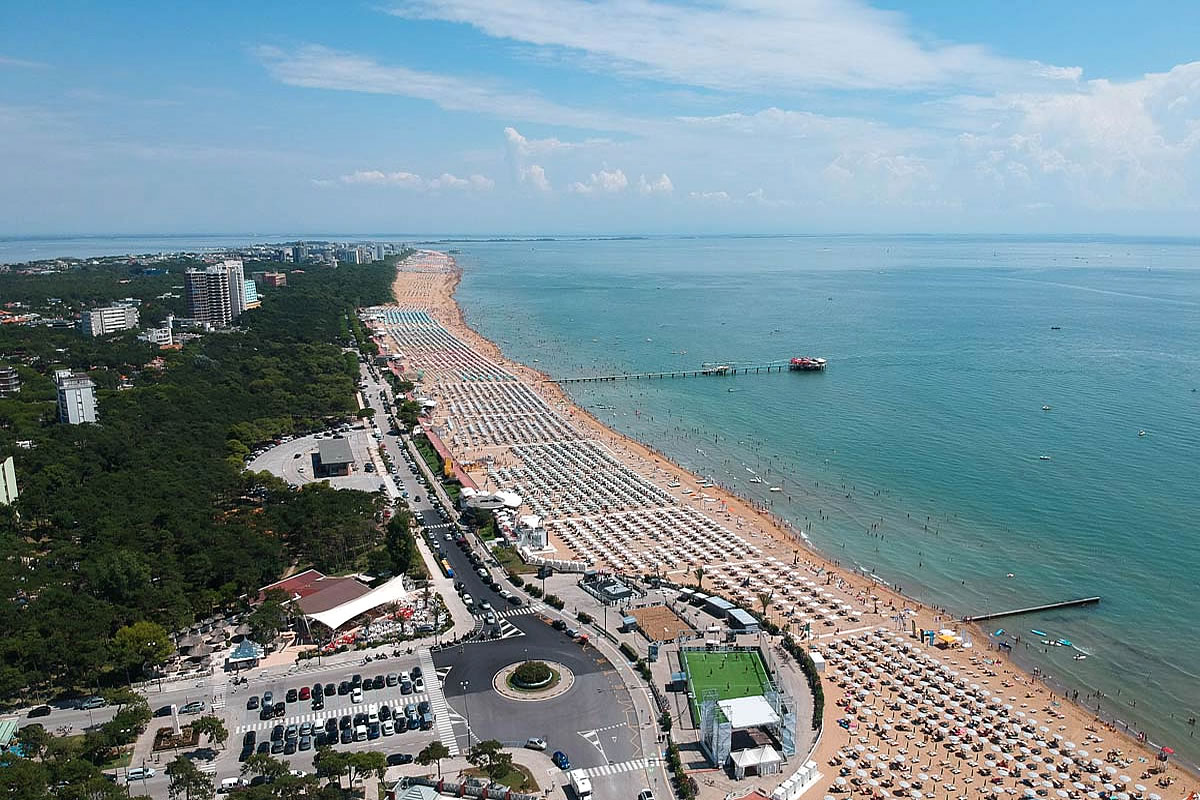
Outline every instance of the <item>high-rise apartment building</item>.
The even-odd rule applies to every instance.
[[[246,307],[246,289],[242,262],[238,260],[228,260],[201,270],[188,270],[185,274],[185,292],[188,305],[189,316],[198,321],[216,327],[226,326],[239,316]]]
[[[96,308],[83,312],[80,324],[81,333],[93,337],[101,336],[136,327],[139,323],[139,313],[137,308],[129,305],[116,305],[107,307]]]
[[[0,365],[0,397],[15,395],[20,392],[21,386],[20,376],[15,367],[4,365]]]
[[[0,462],[0,505],[9,505],[18,499],[18,492],[14,462],[12,455]]]
[[[90,377],[82,373],[73,373],[69,370],[56,370],[55,377],[58,395],[59,420],[70,424],[93,423],[97,421],[97,410],[95,394],[95,384]]]

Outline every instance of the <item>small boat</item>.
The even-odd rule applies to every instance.
[[[669,488],[677,488],[681,485],[679,481],[675,480],[672,480],[668,485]]]
[[[682,490],[682,494],[687,495],[693,494],[693,490],[689,488]]]
[[[1056,330],[1061,330],[1061,326],[1051,326],[1050,329],[1053,330],[1058,331]]]
[[[1040,630],[1034,629],[1030,629],[1030,632],[1038,636],[1042,636],[1044,637],[1049,635],[1045,632]]]
[[[1088,657],[1084,654],[1080,653],[1073,656],[1073,660],[1078,661],[1084,660]]]
[[[1005,630],[1002,628],[995,630],[995,632],[991,635],[996,636],[1000,636],[1004,634]]]
[[[1043,411],[1050,411],[1052,407],[1049,405],[1043,405],[1042,408]]]
[[[737,389],[732,387],[730,387],[726,390],[729,392],[733,392],[737,391]]]
[[[1039,460],[1044,461],[1050,461],[1052,456],[1043,454],[1039,456]]]
[[[1056,642],[1057,646],[1071,647],[1073,646],[1072,642],[1064,638],[1059,638]]]
[[[1140,437],[1144,437],[1148,435],[1147,433],[1148,432],[1143,429],[1138,431],[1138,436]]]
[[[770,487],[769,490],[771,492],[782,492],[782,487]]]
[[[763,482],[761,478],[756,476],[749,479],[749,483],[760,484]]]

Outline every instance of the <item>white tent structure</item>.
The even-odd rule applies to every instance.
[[[784,758],[770,745],[763,746],[732,752],[729,757],[733,764],[735,779],[742,779],[749,775],[765,775],[779,773]]]
[[[318,622],[335,631],[347,622],[378,607],[405,600],[411,592],[405,587],[404,577],[396,577],[369,592],[349,601],[320,612],[308,615],[311,620]]]

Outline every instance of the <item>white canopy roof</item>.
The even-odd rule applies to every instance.
[[[719,701],[718,705],[734,729],[739,729],[779,724],[780,719],[764,696],[759,695]]]
[[[405,586],[403,577],[396,577],[367,593],[345,603],[308,616],[313,619],[335,631],[348,621],[377,607],[405,599],[409,593]]]
[[[783,762],[782,756],[768,744],[763,746],[734,752],[729,756],[737,766],[744,769]]]

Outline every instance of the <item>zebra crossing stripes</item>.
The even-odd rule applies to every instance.
[[[427,687],[429,701],[439,739],[445,744],[449,751],[451,756],[458,756],[460,752],[457,740],[454,731],[448,705],[443,692],[440,678],[428,647],[422,647],[419,652],[419,659],[423,674],[428,678]]]
[[[628,761],[584,769],[585,774],[590,778],[595,778],[637,771],[657,764],[657,759],[637,759]]]
[[[215,761],[208,761],[198,765],[197,768],[200,773],[211,775],[215,775],[217,768]]]

